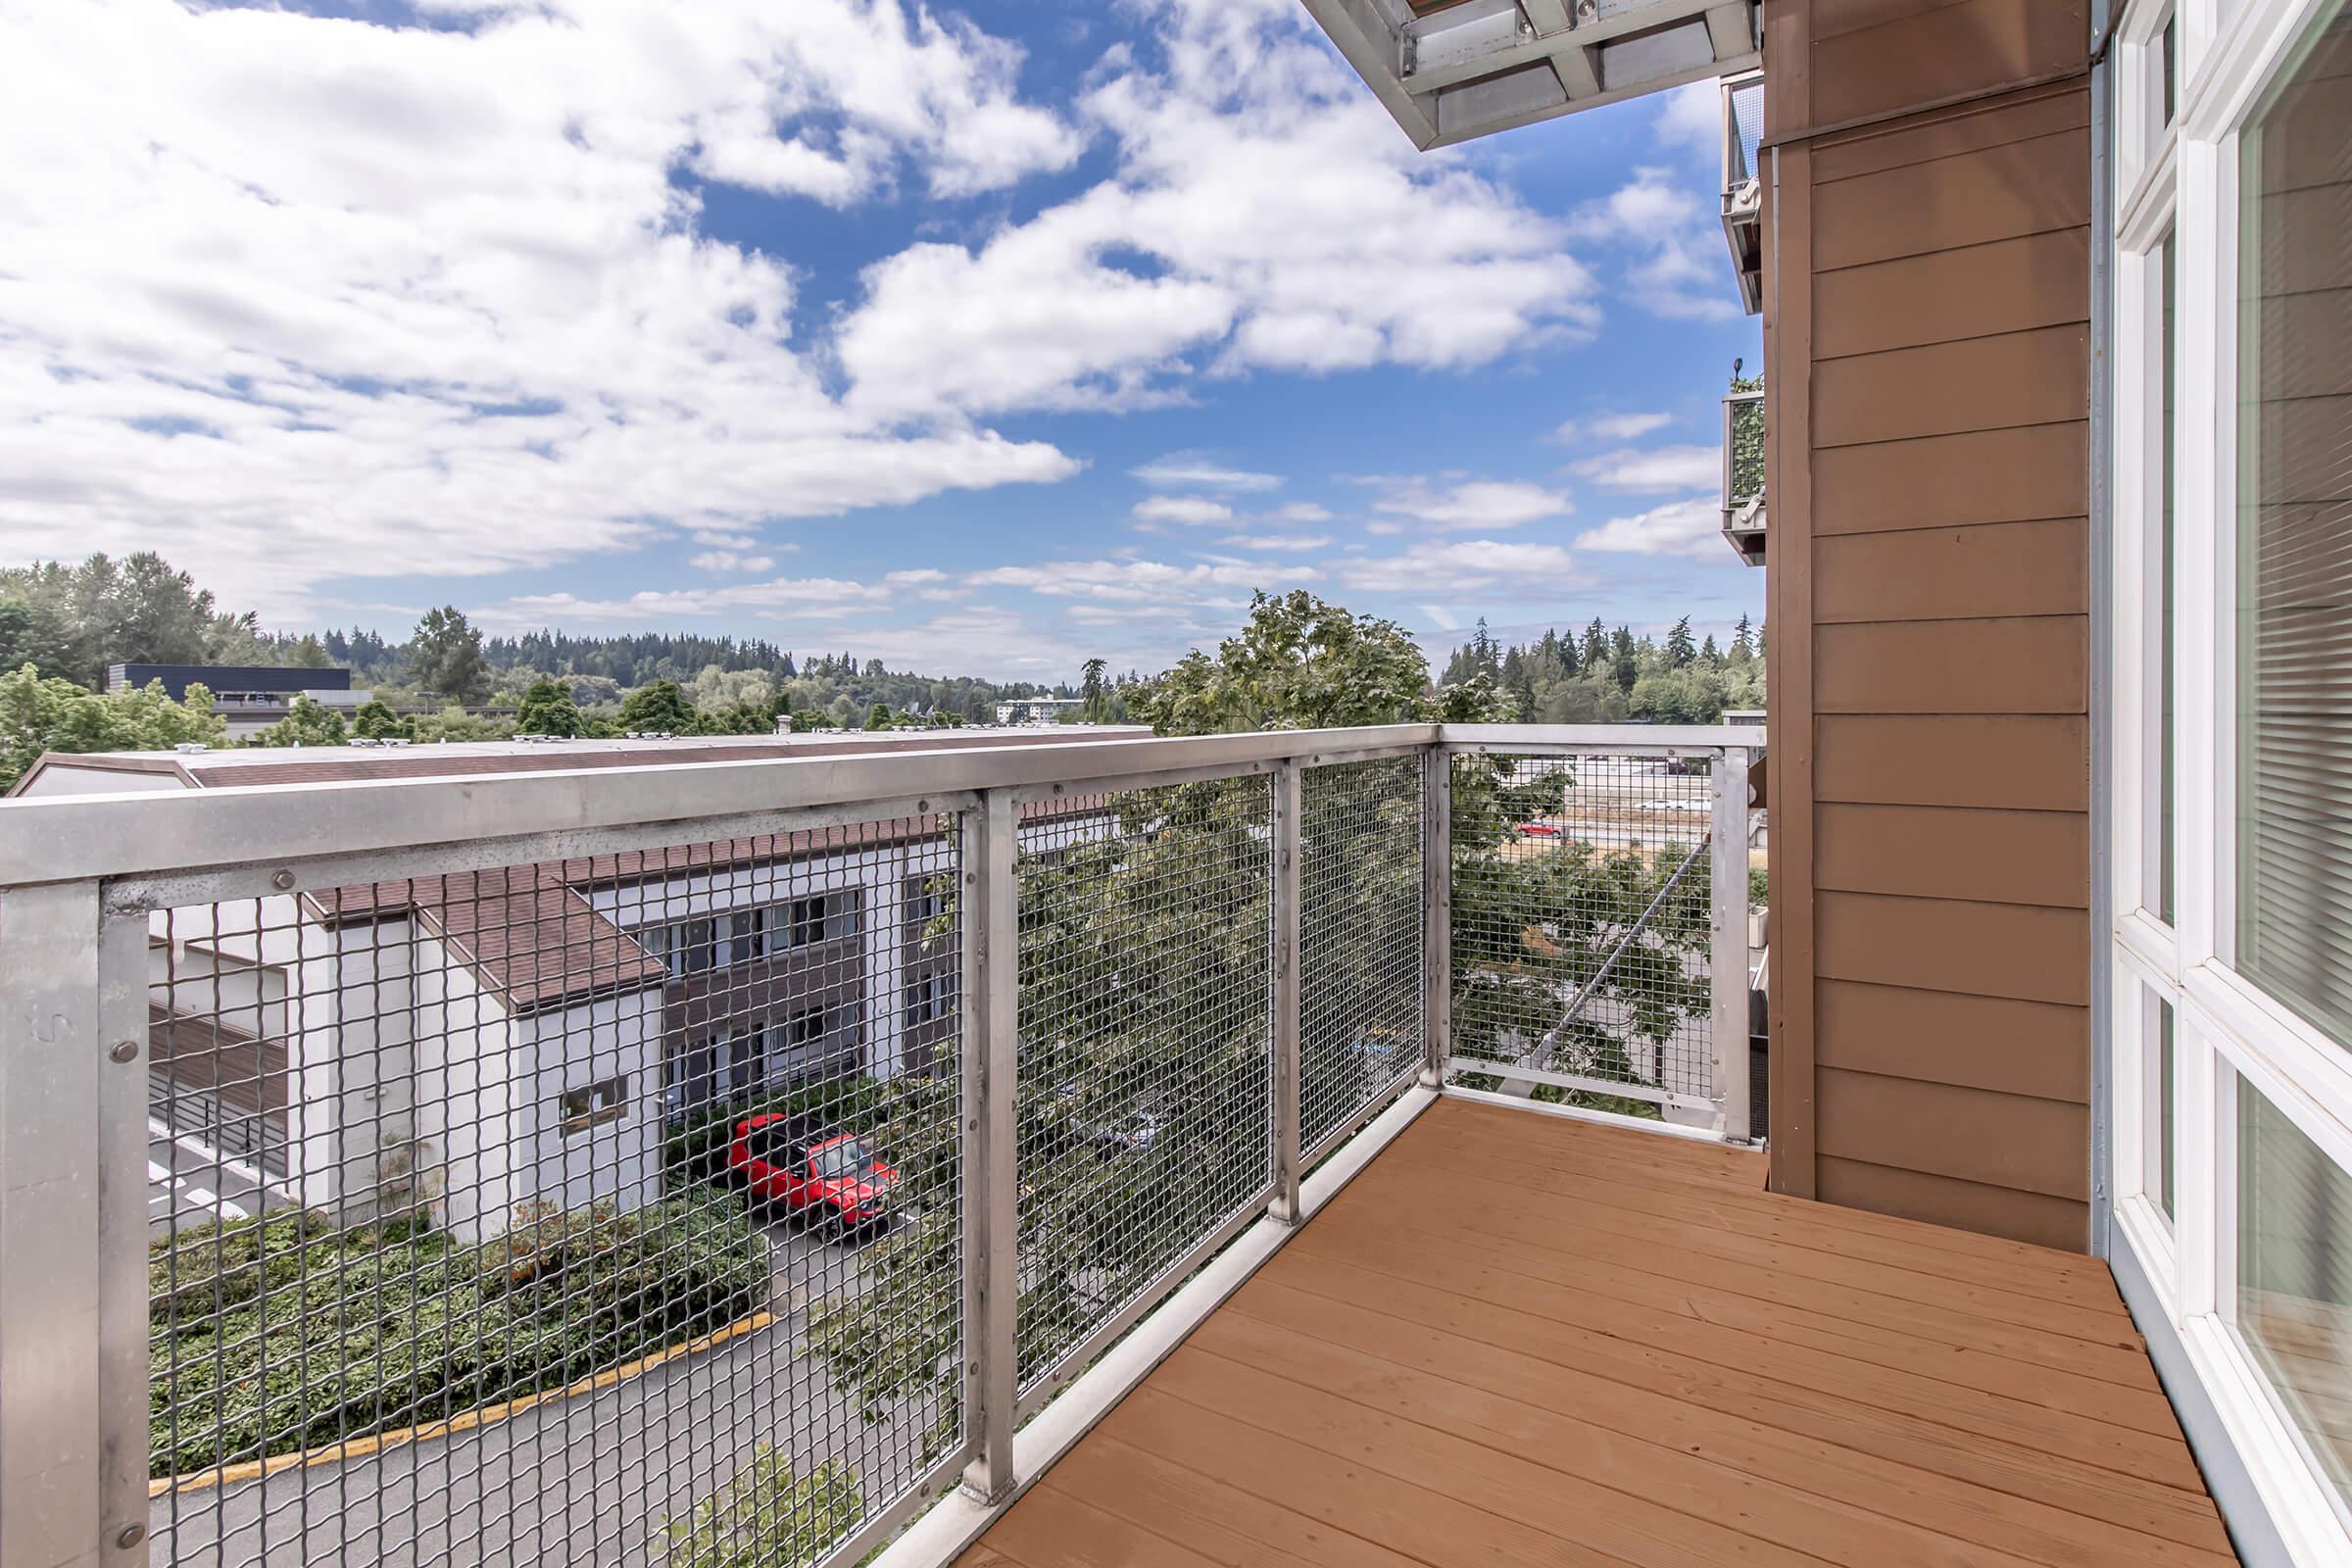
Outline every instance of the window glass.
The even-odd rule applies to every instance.
[[[2159,591],[2159,730],[2157,842],[2159,916],[2169,925],[2176,921],[2177,701],[2174,652],[2176,640],[2176,468],[2173,434],[2177,408],[2178,318],[2177,313],[2178,236],[2169,234],[2161,247],[2161,414],[2157,437],[2160,465]]]
[[[2352,1506],[2352,1178],[2249,1083],[2240,1080],[2238,1087],[2238,1328],[2319,1463],[2320,1472],[2347,1506]]]
[[[2167,1218],[2177,1218],[2177,1145],[2176,1141],[2177,1064],[2176,1016],[2171,1003],[2155,1000],[2156,1020],[2153,1133],[2155,1188],[2159,1205]]]
[[[2352,158],[2345,154],[2345,126],[2352,122],[2352,9],[2338,3],[2317,20],[2256,110],[2239,143],[2238,464],[2236,964],[2240,972],[2340,1043],[2352,1042]]]

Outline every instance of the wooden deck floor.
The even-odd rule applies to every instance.
[[[1854,1568],[2032,1563],[2056,1568],[2233,1563],[2227,1538],[2109,1274],[2098,1260],[1764,1194],[1762,1155],[1447,1100],[1425,1113],[962,1555],[969,1568],[1093,1564],[1553,1565],[1846,1564]]]

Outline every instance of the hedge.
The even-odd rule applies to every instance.
[[[473,1247],[407,1221],[339,1232],[317,1212],[279,1214],[186,1229],[151,1245],[151,1475],[168,1476],[287,1453],[453,1416],[489,1403],[561,1387],[750,1315],[766,1299],[772,1274],[765,1241],[744,1215],[669,1201],[622,1213],[607,1203],[574,1212],[525,1204],[505,1237]]]
[[[683,1518],[668,1520],[664,1528],[664,1561],[668,1568],[788,1568],[813,1560],[848,1535],[864,1516],[864,1499],[855,1470],[828,1461],[807,1476],[797,1473],[786,1456],[763,1443],[731,1480]]]

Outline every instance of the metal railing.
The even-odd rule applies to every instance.
[[[1744,1134],[1748,730],[1406,726],[66,799],[0,806],[0,1494],[9,1564],[486,1561],[852,1562],[961,1487],[972,1508],[1006,1498],[1045,1461],[1035,1439],[1080,1378],[1141,1375],[1120,1343],[1237,1238],[1274,1247],[1386,1109],[1444,1081]],[[269,1169],[218,1147],[237,1125]]]

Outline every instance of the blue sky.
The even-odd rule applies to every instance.
[[[1290,0],[1002,0],[923,9],[888,0],[460,0],[271,10],[97,0],[0,23],[0,129],[16,153],[0,218],[14,235],[0,292],[0,555],[12,560],[155,547],[273,625],[366,624],[398,635],[425,606],[453,601],[492,630],[725,630],[937,671],[1067,679],[1089,653],[1148,671],[1234,627],[1251,589],[1298,586],[1402,621],[1437,649],[1480,616],[1514,633],[1590,620],[1719,628],[1762,609],[1762,584],[1713,533],[1720,392],[1734,358],[1759,359],[1716,226],[1712,85],[1575,116],[1444,155],[1415,154]]]

